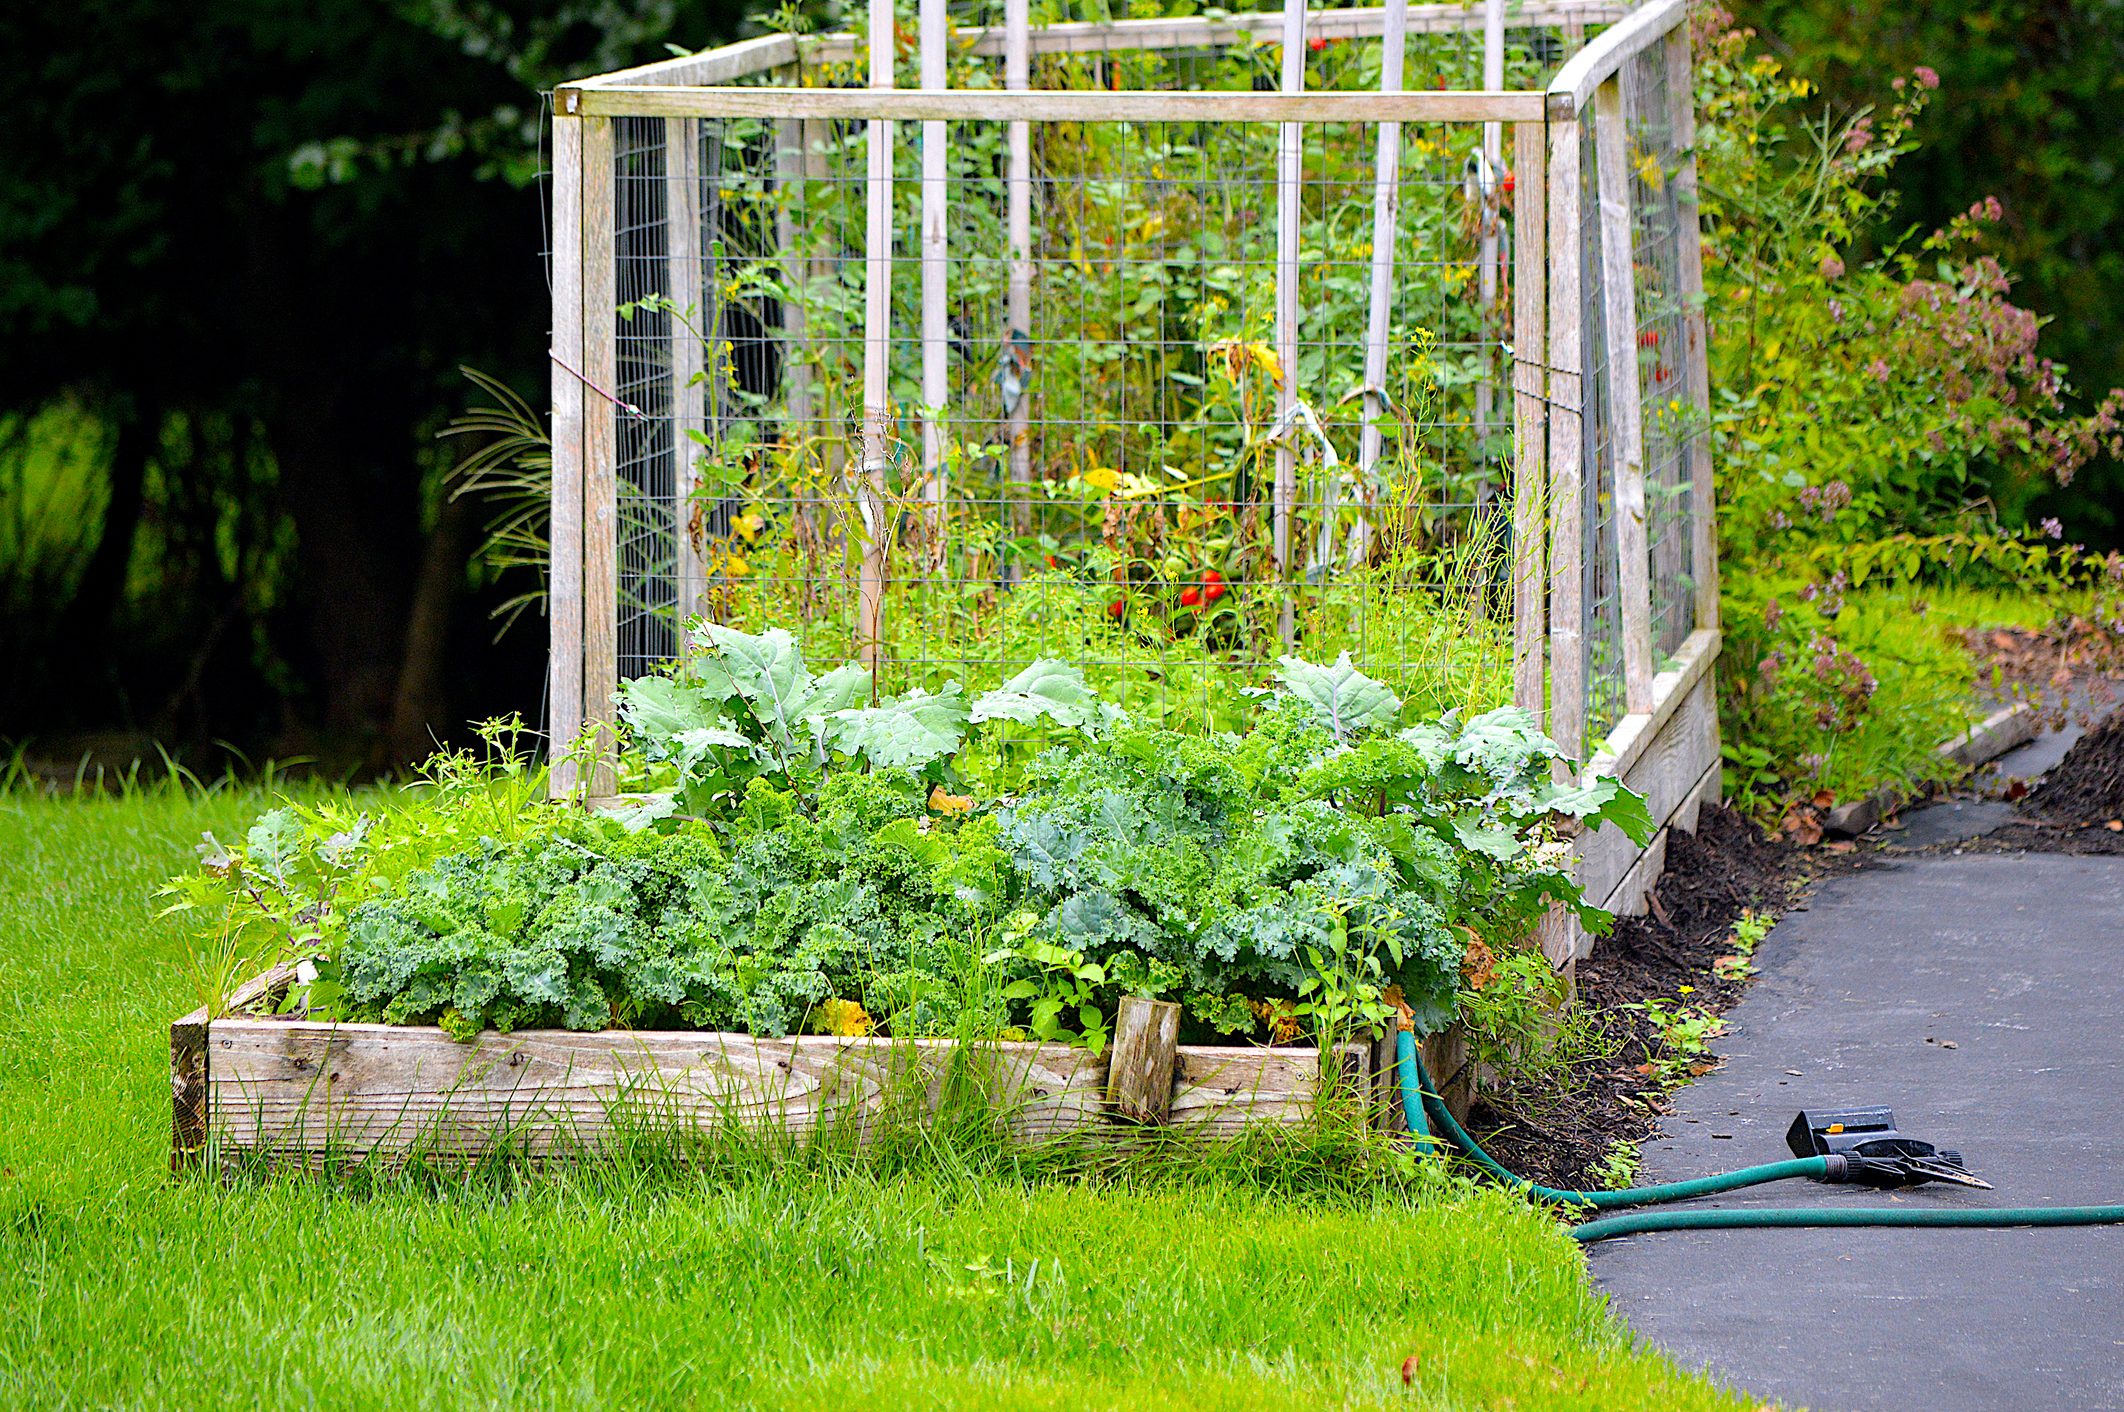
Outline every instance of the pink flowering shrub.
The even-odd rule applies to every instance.
[[[1824,787],[1847,794],[1932,767],[1931,747],[1957,724],[1972,673],[1965,653],[1909,617],[1878,625],[1845,605],[1866,584],[2009,583],[2037,593],[2096,577],[2057,525],[2027,526],[2019,513],[2038,489],[2066,482],[2100,450],[2124,455],[2124,391],[2113,391],[2084,416],[2071,410],[2066,371],[2040,352],[2041,319],[2012,301],[2012,277],[1985,243],[2005,213],[1986,197],[1940,230],[1880,237],[1895,160],[1912,148],[1911,125],[1940,82],[1926,66],[1893,81],[1887,106],[1846,115],[1807,111],[1808,86],[1750,47],[1751,35],[1716,10],[1697,14],[1699,154],[1726,648],[1722,713],[1729,750],[1729,789],[1768,807]],[[1883,734],[1908,748],[1879,750]]]

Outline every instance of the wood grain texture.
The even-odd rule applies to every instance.
[[[859,510],[861,534],[856,643],[860,659],[875,666],[882,652],[884,593],[890,528],[885,493],[893,428],[889,383],[892,289],[894,123],[874,117],[866,126],[866,223],[864,273],[865,311],[864,315],[862,440],[860,474],[853,487]],[[872,100],[891,97],[894,86],[894,22],[891,0],[870,0],[869,91],[856,95]]]
[[[1273,337],[1282,375],[1276,385],[1280,438],[1276,440],[1271,521],[1272,554],[1279,583],[1281,638],[1287,648],[1295,646],[1292,540],[1296,510],[1296,446],[1301,434],[1292,419],[1299,399],[1299,289],[1303,204],[1303,125],[1289,120],[1280,126],[1277,177],[1277,252],[1275,272]],[[1301,96],[1304,82],[1306,0],[1285,0],[1281,84],[1283,96]]]
[[[1596,93],[1596,171],[1609,443],[1614,467],[1614,521],[1618,553],[1617,599],[1619,608],[1626,707],[1632,713],[1651,710],[1653,665],[1649,556],[1637,333],[1637,309],[1627,133],[1620,79],[1611,77]]]
[[[1692,61],[1688,26],[1682,24],[1666,35],[1665,59],[1672,145],[1681,158],[1673,179],[1678,220],[1677,243],[1684,352],[1685,397],[1700,421],[1687,445],[1690,494],[1692,571],[1695,583],[1695,628],[1716,628],[1719,622],[1719,585],[1715,488],[1711,446],[1707,326],[1704,304]]]
[[[1393,274],[1399,224],[1402,134],[1399,122],[1384,122],[1377,126],[1375,145],[1372,242],[1366,328],[1364,422],[1360,437],[1359,464],[1363,483],[1369,488],[1384,445],[1383,419],[1389,414],[1382,397],[1387,371],[1394,285]],[[1407,0],[1399,0],[1387,9],[1382,41],[1380,92],[1393,93],[1403,89]]]
[[[1030,360],[1032,343],[1032,289],[1034,274],[1031,227],[1032,168],[1030,125],[1021,119],[1007,124],[1006,235],[1009,264],[1006,300],[1007,336],[1014,344],[1023,339],[1023,355]],[[1004,434],[1008,450],[1009,514],[1013,534],[1028,534],[1032,521],[1030,498],[1032,455],[1030,421],[1032,368],[1028,365],[1019,369],[1025,384],[1016,400],[1005,409]],[[1004,52],[1005,88],[1020,93],[1029,89],[1030,28],[1028,0],[1005,0]],[[1014,563],[1009,570],[1015,579],[1018,569]]]
[[[171,1171],[176,1172],[196,1167],[207,1145],[209,1107],[208,1010],[204,1006],[172,1023],[170,1032],[172,1107]]]
[[[582,722],[597,726],[598,759],[587,785],[591,793],[608,794],[615,788],[611,756],[616,747],[614,698],[618,688],[618,535],[617,340],[616,187],[613,125],[608,118],[583,119],[582,245],[583,375],[586,381],[582,505]]]
[[[472,1156],[500,1150],[545,1157],[590,1149],[630,1136],[682,1136],[730,1127],[805,1137],[839,1131],[866,1140],[887,1123],[923,1123],[949,1104],[972,1103],[993,1112],[999,1131],[1019,1142],[1069,1137],[1105,1141],[1127,1131],[1107,1122],[1108,1059],[1074,1046],[1002,1041],[961,1047],[953,1042],[807,1036],[770,1039],[715,1033],[525,1031],[459,1043],[437,1028],[232,1016],[205,1023],[204,1102],[176,1112],[194,1115],[176,1147],[195,1152],[211,1141],[226,1154],[252,1153],[299,1160]],[[1172,1119],[1212,1134],[1232,1134],[1255,1122],[1292,1123],[1312,1115],[1320,1091],[1321,1053],[1313,1048],[1187,1047],[1175,1051],[1167,1108]],[[1369,1074],[1364,1045],[1346,1045],[1334,1054],[1340,1076],[1362,1089]],[[201,1091],[196,1066],[173,1072]],[[195,1031],[204,1014],[179,1021]]]
[[[1569,59],[1553,78],[1547,90],[1547,113],[1552,121],[1577,120],[1585,113],[1600,85],[1617,75],[1623,64],[1687,21],[1689,0],[1654,0],[1612,25]]]
[[[1215,1135],[1234,1135],[1252,1123],[1300,1123],[1314,1117],[1326,1072],[1320,1051],[1301,1047],[1276,1049],[1253,1046],[1182,1046],[1177,1052],[1170,1122]],[[1354,1085],[1352,1091],[1361,1095],[1369,1085],[1370,1054],[1368,1044],[1348,1043],[1334,1050],[1331,1059],[1336,1081]]]
[[[704,291],[698,122],[690,119],[666,119],[665,124],[667,295],[680,311],[670,319],[673,443],[676,604],[681,625],[699,613],[706,579],[691,523],[699,446],[689,434],[706,432],[703,333],[720,324]]]
[[[1544,125],[1528,123],[1514,127],[1514,186],[1513,367],[1515,451],[1512,496],[1513,532],[1513,701],[1547,723],[1547,538],[1548,494],[1546,464],[1547,417],[1546,188],[1547,135]]]
[[[1562,257],[1548,261],[1549,591],[1550,734],[1569,759],[1582,757],[1587,718],[1583,566],[1584,469],[1581,284],[1579,260],[1567,257],[1581,248],[1580,179],[1580,128],[1564,121],[1549,125],[1547,248]]]
[[[1626,716],[1599,746],[1588,765],[1594,773],[1624,775],[1633,767],[1638,754],[1662,731],[1668,718],[1688,697],[1697,680],[1713,669],[1722,651],[1722,635],[1713,629],[1699,629],[1688,637],[1674,655],[1667,669],[1654,677],[1654,708],[1647,714]]]
[[[1528,91],[1422,90],[1389,95],[1367,92],[1280,93],[1135,90],[930,91],[914,89],[612,87],[560,89],[559,101],[573,101],[582,114],[599,116],[817,118],[856,120],[978,122],[1417,122],[1540,121],[1542,96]]]
[[[582,722],[583,538],[584,436],[587,392],[577,374],[583,366],[582,203],[583,119],[557,114],[553,121],[550,279],[552,307],[549,357],[552,473],[548,594],[549,634],[549,699],[546,725],[550,752],[556,757],[548,779],[555,797],[571,796],[579,786],[573,762],[556,758],[579,734]]]
[[[1178,1003],[1126,995],[1119,1003],[1108,1059],[1107,1104],[1112,1115],[1132,1122],[1163,1123],[1170,1114],[1180,1017]]]
[[[727,84],[793,64],[818,65],[851,63],[859,50],[853,34],[842,32],[811,36],[771,35],[581,80],[579,86],[678,86]],[[1047,24],[1029,36],[1028,52],[1040,54],[1116,52],[1222,47],[1247,39],[1274,38],[1280,26],[1280,16],[1274,11],[1214,18],[1204,16]],[[1562,27],[1581,34],[1586,24],[1610,24],[1630,14],[1630,6],[1617,0],[1539,0],[1509,8],[1507,26],[1524,29]],[[1333,40],[1370,38],[1383,34],[1387,12],[1383,7],[1319,11],[1308,16],[1307,37]],[[1476,6],[1456,3],[1408,6],[1407,27],[1410,33],[1462,33],[1483,25],[1483,11]],[[957,29],[954,41],[983,58],[1007,53],[1006,25]]]
[[[1679,699],[1618,773],[1631,789],[1645,796],[1655,824],[1664,829],[1689,802],[1705,771],[1720,764],[1715,679],[1707,672],[1699,676],[1679,695]],[[1587,899],[1603,906],[1643,852],[1617,829],[1604,828],[1583,836],[1579,842],[1580,880]]]

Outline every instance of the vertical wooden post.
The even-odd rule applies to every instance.
[[[683,652],[687,622],[699,612],[706,576],[691,529],[697,459],[703,450],[692,434],[705,432],[706,387],[703,372],[703,339],[719,338],[721,329],[710,327],[711,312],[703,290],[698,124],[695,120],[674,118],[664,120],[667,248],[667,296],[677,308],[670,322],[671,391],[674,483],[673,504],[675,531],[674,583],[678,646]]]
[[[1652,709],[1652,648],[1641,398],[1637,354],[1636,307],[1627,139],[1620,75],[1603,82],[1595,94],[1595,133],[1607,388],[1616,481],[1614,507],[1618,552],[1618,584],[1626,706],[1633,715]]]
[[[1011,532],[1020,537],[1030,532],[1031,445],[1030,435],[1032,287],[1034,275],[1031,228],[1032,183],[1030,129],[1026,121],[1012,121],[1007,128],[1007,238],[1009,265],[1006,305],[1005,356],[1017,359],[1018,395],[1006,408],[1004,433],[1007,447]],[[1011,91],[1029,88],[1029,0],[1005,0],[1005,88]],[[1008,569],[1013,582],[1019,574],[1015,562]]]
[[[1478,300],[1481,347],[1478,351],[1481,372],[1475,387],[1474,422],[1482,473],[1479,480],[1478,500],[1487,502],[1490,490],[1488,442],[1495,412],[1494,357],[1488,345],[1494,335],[1494,314],[1499,291],[1500,257],[1499,190],[1482,190],[1479,182]],[[1495,92],[1503,88],[1504,0],[1485,0],[1483,38],[1483,89]],[[1481,154],[1486,176],[1493,182],[1502,183],[1502,124],[1493,121],[1482,124]]]
[[[883,640],[882,612],[890,526],[885,499],[892,418],[889,397],[893,180],[893,125],[889,120],[871,119],[868,124],[866,200],[864,394],[861,474],[856,488],[862,535],[858,604],[857,649],[861,659],[874,666],[880,659]],[[887,89],[894,87],[894,33],[892,0],[871,0],[869,27],[870,88]]]
[[[616,201],[614,131],[611,118],[585,117],[583,122],[582,245],[583,374],[589,385],[584,431],[582,536],[583,589],[582,720],[597,727],[598,761],[586,786],[591,797],[606,797],[614,792],[614,701],[617,691],[618,582],[617,525],[618,406],[611,400],[617,385]]]
[[[1580,127],[1574,120],[1549,125],[1548,200],[1548,286],[1550,603],[1550,734],[1567,757],[1583,762],[1586,725],[1583,557],[1584,472],[1581,278]]]
[[[1369,498],[1378,462],[1383,451],[1382,419],[1389,413],[1383,394],[1388,362],[1394,262],[1400,204],[1401,123],[1388,121],[1377,124],[1373,224],[1365,364],[1364,423],[1361,433],[1359,463],[1365,496]],[[1399,93],[1403,86],[1407,0],[1389,0],[1384,20],[1380,92]]]
[[[1278,395],[1278,419],[1283,431],[1276,443],[1272,514],[1272,552],[1280,582],[1282,638],[1287,646],[1295,642],[1293,562],[1291,552],[1296,499],[1296,428],[1293,422],[1298,397],[1299,271],[1302,212],[1303,127],[1297,122],[1280,124],[1277,204],[1277,252],[1274,339],[1283,377]],[[1286,94],[1304,91],[1306,0],[1285,0],[1281,88]]]
[[[1546,132],[1543,123],[1514,125],[1514,348],[1513,367],[1515,448],[1513,490],[1513,701],[1540,717],[1545,715],[1546,548],[1549,505],[1546,480],[1546,256]]]
[[[212,1009],[205,1005],[171,1024],[172,1123],[171,1171],[178,1173],[200,1166],[207,1146],[210,1093],[209,1077],[210,1059],[208,1044]]]
[[[1700,629],[1719,626],[1719,585],[1716,504],[1709,423],[1710,398],[1706,313],[1704,305],[1695,133],[1692,61],[1688,24],[1682,23],[1667,36],[1665,57],[1672,142],[1681,162],[1673,178],[1676,206],[1686,397],[1699,422],[1688,443],[1693,571],[1695,579],[1695,626]]]
[[[574,794],[578,786],[574,764],[561,756],[581,731],[583,700],[583,500],[586,391],[577,375],[583,366],[583,117],[556,111],[553,120],[550,377],[552,464],[549,585],[549,787],[556,798]]]
[[[941,576],[944,566],[945,511],[948,473],[944,435],[947,419],[949,338],[947,300],[948,253],[947,126],[943,121],[924,121],[921,136],[921,233],[923,373],[923,460],[928,479],[924,494],[929,506],[927,534],[930,573]],[[945,0],[920,0],[920,85],[929,91],[948,88],[948,26]]]
[[[803,120],[785,119],[776,122],[776,249],[782,263],[784,292],[778,304],[783,338],[782,373],[787,419],[796,438],[809,435],[814,414],[812,379],[813,371],[808,355],[808,302],[813,271],[809,256],[796,254],[799,238],[809,242],[809,233],[800,236],[799,208],[806,197],[811,168],[809,123]]]
[[[1144,1123],[1163,1123],[1170,1114],[1180,1015],[1178,1003],[1125,995],[1120,1001],[1110,1054],[1107,1100],[1110,1111],[1117,1117]]]

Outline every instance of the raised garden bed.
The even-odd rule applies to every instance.
[[[882,1120],[935,1114],[949,1076],[995,1111],[998,1128],[1019,1141],[1115,1139],[1148,1122],[1228,1137],[1256,1124],[1297,1124],[1315,1115],[1324,1092],[1351,1095],[1384,1127],[1398,1126],[1390,1037],[1336,1046],[1329,1065],[1317,1046],[1175,1046],[1169,1004],[1125,1003],[1113,1045],[1100,1054],[1069,1044],[997,1041],[962,1046],[955,1041],[809,1035],[778,1038],[688,1031],[487,1031],[464,1043],[436,1027],[314,1021],[265,1013],[290,984],[291,973],[279,967],[238,987],[218,1017],[198,1009],[172,1024],[173,1168],[184,1169],[211,1155],[225,1164],[251,1155],[305,1166],[364,1159],[469,1158],[503,1150],[533,1158],[598,1148],[624,1135],[708,1133],[727,1126],[806,1137],[829,1129],[864,1137]],[[1426,1040],[1427,1059],[1443,1073],[1459,1074],[1463,1050],[1451,1032]],[[1466,1094],[1456,1081],[1448,1096],[1464,1112]]]

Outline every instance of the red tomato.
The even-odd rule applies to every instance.
[[[1117,599],[1109,604],[1107,610],[1107,614],[1118,621],[1125,615],[1126,607],[1126,600]]]
[[[1214,569],[1209,569],[1204,576],[1204,581],[1208,584],[1215,585],[1224,583],[1224,577],[1220,572]]]
[[[1220,582],[1214,582],[1209,585],[1204,596],[1207,602],[1214,603],[1229,591],[1226,585]]]
[[[1648,329],[1639,333],[1638,338],[1639,346],[1647,348],[1657,348],[1660,344],[1660,332],[1655,329]]]
[[[1045,557],[1046,566],[1050,569],[1055,569],[1059,567],[1056,555],[1050,554]]]
[[[1183,606],[1190,607],[1197,606],[1202,600],[1202,590],[1198,587],[1191,586],[1183,591],[1179,597],[1179,601]]]
[[[1314,52],[1321,52],[1327,48],[1328,42],[1324,37],[1316,36],[1308,40],[1308,49]]]
[[[1502,192],[1509,197],[1515,190],[1516,182],[1515,174],[1507,168],[1503,175],[1501,185]]]

